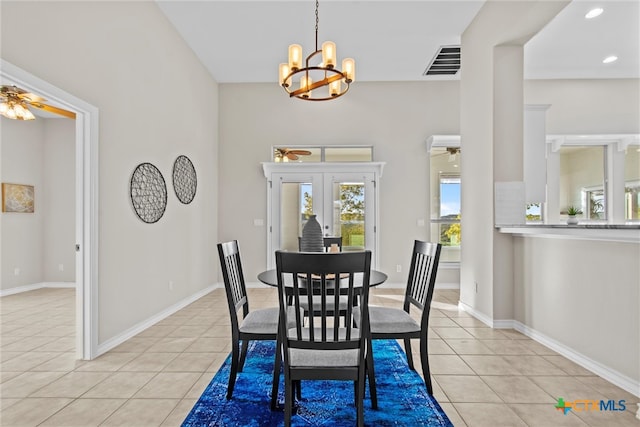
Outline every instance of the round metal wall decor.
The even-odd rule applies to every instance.
[[[152,163],[142,163],[137,166],[132,175],[130,185],[130,194],[132,203],[137,216],[146,223],[156,223],[163,215],[167,205],[167,190],[164,178],[159,170]]]
[[[188,204],[191,203],[195,196],[197,187],[197,178],[195,169],[189,158],[183,155],[177,157],[174,163],[173,170],[173,184],[176,195],[180,202],[184,204]]]

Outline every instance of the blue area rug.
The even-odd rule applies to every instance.
[[[238,374],[232,400],[226,400],[226,394],[230,365],[230,357],[225,361],[183,423],[182,427],[209,426],[280,426],[284,424],[284,412],[270,410],[270,396],[272,385],[272,371],[276,341],[252,341],[243,372]],[[376,340],[373,345],[378,397],[378,410],[372,410],[367,388],[364,405],[365,426],[454,426],[434,398],[427,395],[424,383],[419,375],[408,368],[403,351],[395,340]],[[292,426],[354,426],[356,418],[353,383],[348,381],[302,381],[302,400],[297,403],[297,413],[292,416]],[[279,398],[282,407],[284,400],[283,374],[280,375]]]

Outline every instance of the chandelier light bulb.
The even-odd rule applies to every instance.
[[[612,55],[607,57],[602,61],[605,65],[606,64],[612,63],[618,60],[618,57],[614,55]]]
[[[301,68],[302,58],[302,47],[298,44],[293,44],[289,46],[289,59],[288,64],[291,71],[297,70]]]
[[[290,72],[290,68],[288,63],[281,63],[279,67],[279,84],[285,88],[289,87],[291,82],[291,78],[287,78]]]
[[[301,89],[305,90],[303,94],[301,95],[305,98],[307,98],[311,96],[311,90],[309,90],[309,87],[312,83],[312,78],[308,76],[304,75],[301,77],[300,84],[300,89]]]
[[[334,97],[339,95],[341,91],[341,80],[337,80],[330,83],[329,88],[330,96]]]
[[[345,58],[342,63],[342,68],[345,75],[345,81],[348,83],[355,81],[355,61],[351,58]]]
[[[330,68],[334,68],[336,64],[336,47],[335,43],[330,41],[325,41],[322,46],[322,53],[323,63],[325,67]]]

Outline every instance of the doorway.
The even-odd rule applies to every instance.
[[[342,237],[342,251],[372,250],[372,268],[377,264],[377,246],[378,204],[377,181],[381,175],[382,163],[366,163],[322,163],[308,164],[300,163],[294,164],[280,163],[264,164],[265,175],[269,181],[268,192],[268,255],[267,264],[268,268],[274,268],[274,259],[272,255],[276,250],[298,250],[298,239],[310,215],[315,215],[322,228],[324,237]]]
[[[98,226],[98,109],[82,100],[4,60],[0,60],[0,76],[3,84],[11,84],[44,97],[50,103],[72,112],[76,113],[75,132],[75,241],[76,315],[76,358],[89,360],[97,356],[98,323],[97,316]]]

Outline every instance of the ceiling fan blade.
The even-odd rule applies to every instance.
[[[288,150],[288,154],[289,153],[297,155],[310,155],[312,154],[311,151],[305,150]]]
[[[285,155],[291,160],[297,160],[300,158],[297,155],[290,151]]]
[[[46,100],[46,99],[32,93],[23,92],[25,93],[19,93],[19,97],[23,99],[27,102],[42,102]]]
[[[72,112],[56,107],[51,106],[49,105],[36,102],[30,102],[29,105],[39,109],[66,117],[72,119],[76,119],[76,114]]]

